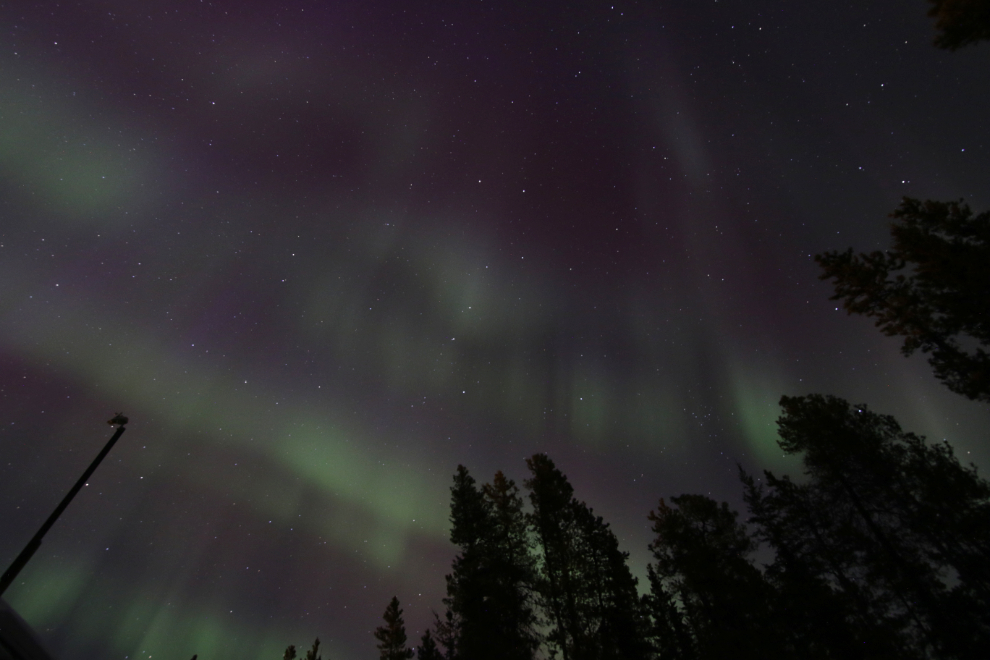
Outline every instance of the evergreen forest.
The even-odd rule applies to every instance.
[[[725,659],[978,660],[990,658],[990,484],[973,465],[962,465],[947,442],[934,443],[901,428],[894,418],[830,395],[782,396],[777,424],[780,450],[800,460],[800,475],[739,472],[745,513],[696,493],[661,499],[646,516],[653,530],[646,584],[638,584],[608,523],[576,495],[568,479],[545,453],[530,456],[521,486],[500,471],[482,485],[464,465],[457,467],[450,490],[450,541],[458,548],[447,579],[443,611],[416,644],[408,642],[397,597],[392,599],[375,634],[381,659],[458,660],[721,660]],[[990,213],[974,214],[965,203],[905,200],[891,215],[892,248],[867,254],[825,253],[816,258],[848,312],[870,316],[886,335],[903,338],[902,353],[926,353],[936,377],[949,389],[982,405],[990,400]]]
[[[984,660],[990,657],[990,482],[956,458],[949,443],[934,443],[901,428],[894,418],[830,395],[782,396],[778,429],[780,449],[799,459],[803,470],[796,476],[738,471],[746,511],[741,513],[704,495],[686,494],[661,500],[646,516],[653,530],[646,584],[638,584],[608,523],[575,494],[567,478],[545,453],[529,457],[522,487],[500,471],[481,485],[464,465],[457,468],[450,491],[450,540],[458,550],[446,580],[443,610],[419,640],[407,640],[398,598],[392,598],[374,635],[381,660],[724,660],[770,659],[917,660],[933,658]],[[870,253],[830,252],[815,258],[848,313],[870,316],[884,334],[903,339],[902,353],[925,353],[937,378],[949,389],[981,405],[990,402],[990,213],[974,214],[965,203],[906,199],[891,215],[892,248]],[[950,51],[990,38],[990,2],[931,0],[930,15],[936,18],[936,46]],[[306,659],[318,660],[318,639]],[[284,660],[295,659],[295,647],[288,647]]]

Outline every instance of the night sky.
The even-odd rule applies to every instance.
[[[392,595],[400,597],[412,643],[439,610],[454,548],[447,539],[451,476],[460,462],[482,483],[500,469],[522,484],[526,456],[547,451],[594,510],[611,522],[637,576],[646,573],[649,513],[660,498],[693,491],[740,504],[736,465],[795,472],[774,443],[779,396],[827,392],[896,416],[906,429],[951,442],[962,459],[990,469],[990,411],[941,387],[922,357],[903,358],[898,343],[833,303],[812,256],[825,250],[887,246],[889,214],[904,196],[967,201],[976,211],[990,208],[988,43],[950,53],[931,47],[934,31],[924,0],[833,3],[733,0],[631,2],[363,1],[319,2],[73,1],[0,2],[0,567],[12,560],[113,431],[104,422],[121,410],[133,420],[121,440],[5,595],[59,657],[87,660],[280,658],[284,646],[321,640],[331,660],[377,657],[372,632]]]

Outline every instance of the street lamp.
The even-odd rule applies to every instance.
[[[130,420],[120,412],[107,423],[118,428],[107,443],[38,531],[12,563],[0,578],[0,597],[4,593],[40,546],[42,539],[78,492],[83,486],[109,452],[125,430],[125,425]]]

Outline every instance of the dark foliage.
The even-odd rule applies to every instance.
[[[444,649],[443,656],[444,660],[454,660],[457,656],[457,638],[458,628],[457,621],[450,609],[448,608],[445,613],[445,618],[443,619],[434,611],[434,624],[435,638]]]
[[[922,201],[906,198],[891,216],[895,221],[891,227],[893,248],[885,252],[854,254],[852,250],[817,255],[816,260],[823,269],[822,279],[834,279],[836,300],[841,300],[848,312],[870,316],[887,336],[903,336],[902,352],[908,356],[918,349],[927,354],[938,378],[950,389],[971,399],[990,403],[990,235],[990,211],[975,216],[964,202]]]
[[[948,444],[928,445],[923,438],[902,431],[894,418],[873,413],[864,406],[852,406],[839,398],[814,395],[780,400],[785,413],[778,422],[783,451],[801,455],[808,483],[800,485],[767,472],[765,487],[744,476],[746,497],[761,537],[777,551],[777,560],[767,573],[802,612],[820,611],[838,633],[826,643],[838,656],[858,647],[869,657],[990,658],[990,485],[956,460]]]
[[[393,596],[383,615],[385,624],[375,630],[374,635],[378,642],[377,647],[380,653],[380,660],[410,660],[414,655],[414,651],[406,647],[407,638],[398,598]]]
[[[937,35],[934,41],[935,46],[952,51],[979,41],[990,39],[990,0],[930,0],[932,5],[928,15],[935,18]]]
[[[321,660],[319,653],[319,647],[320,643],[318,638],[316,638],[311,648],[306,655],[305,660]]]
[[[306,652],[305,660],[322,660],[318,652],[320,643],[318,637],[314,642],[310,650]],[[293,645],[289,645],[286,649],[283,655],[283,660],[294,660],[297,656],[296,647]],[[195,660],[195,655],[193,660]]]
[[[671,499],[676,508],[668,507],[662,499],[657,510],[649,514],[656,537],[650,547],[656,563],[651,566],[652,600],[668,611],[666,624],[675,634],[677,652],[681,657],[716,658],[730,657],[743,658],[784,657],[778,635],[774,634],[770,608],[772,591],[750,559],[756,544],[725,503],[720,504],[702,495],[683,495]],[[677,628],[680,624],[690,631],[690,643],[682,632],[677,640]],[[671,595],[677,600],[683,613],[673,606]]]
[[[479,490],[465,467],[459,465],[451,491],[451,539],[460,549],[447,580],[448,628],[441,632],[447,633],[452,657],[476,660],[488,658],[510,660],[530,660],[539,644],[534,628],[537,620],[533,611],[531,587],[535,579],[533,559],[522,510],[523,502],[514,483],[499,472],[491,483]]]
[[[778,421],[781,449],[802,458],[804,473],[799,482],[767,472],[759,480],[741,472],[752,532],[727,505],[697,494],[673,497],[648,515],[655,537],[650,546],[654,561],[647,568],[650,592],[640,598],[626,559],[607,523],[576,497],[568,480],[544,453],[528,458],[530,513],[525,513],[517,487],[501,473],[480,489],[463,465],[458,468],[451,491],[451,538],[460,548],[447,581],[446,612],[423,637],[417,652],[420,660],[532,659],[538,656],[568,660],[703,660],[775,658],[789,660],[981,660],[990,656],[990,484],[958,462],[948,444],[933,444],[902,430],[894,419],[830,396],[782,397],[783,414]],[[410,659],[398,601],[394,597],[376,634],[383,660]],[[752,560],[760,542],[773,551],[771,564],[761,568]],[[306,660],[316,660],[316,644]],[[284,660],[296,657],[291,646]]]
[[[428,628],[424,633],[416,653],[417,660],[443,660],[444,656],[440,651],[434,639],[430,630]]]
[[[648,565],[647,572],[651,591],[642,598],[644,614],[647,618],[648,624],[645,636],[658,656],[666,660],[693,660],[697,656],[693,637],[682,612],[678,606],[671,591],[664,587],[663,580],[656,572],[653,565]]]
[[[525,482],[533,509],[529,516],[530,524],[541,550],[539,589],[550,627],[548,639],[553,650],[560,652],[564,660],[604,659],[609,658],[628,660],[647,657],[648,649],[643,639],[644,624],[636,588],[636,583],[627,566],[627,553],[619,551],[617,540],[607,524],[586,505],[573,497],[573,489],[566,478],[545,454],[537,454],[526,461],[533,477]]]

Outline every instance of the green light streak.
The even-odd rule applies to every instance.
[[[71,563],[64,559],[54,562],[39,551],[29,566],[10,587],[5,597],[18,611],[22,617],[40,630],[57,626],[61,622],[67,620],[87,589],[87,573],[81,565]]]
[[[782,393],[787,390],[782,377],[770,371],[765,365],[761,368],[729,360],[728,365],[729,382],[734,408],[740,419],[744,436],[761,469],[785,470],[794,473],[794,468],[798,465],[794,458],[785,457],[779,447],[776,420],[780,414],[778,402]]]
[[[23,186],[26,193],[45,206],[50,205],[67,219],[105,227],[108,223],[122,224],[124,215],[120,213],[121,207],[132,208],[143,205],[149,190],[141,188],[151,172],[150,162],[143,153],[145,144],[128,137],[121,126],[115,128],[93,122],[92,117],[103,114],[99,108],[89,107],[81,101],[54,101],[19,93],[19,84],[10,73],[0,78],[0,84],[5,90],[0,106],[0,170]]]
[[[387,460],[409,467],[398,473],[367,447],[374,446],[370,433],[334,422],[334,412],[321,413],[231,377],[218,375],[204,360],[187,358],[168,350],[167,344],[149,332],[129,334],[116,329],[130,327],[126,320],[110,311],[97,315],[87,310],[113,308],[107,301],[91,301],[87,308],[32,309],[16,311],[17,322],[5,323],[4,344],[28,354],[37,362],[57,362],[84,381],[98,384],[130,411],[145,410],[164,418],[170,433],[192,433],[210,429],[209,441],[219,447],[229,445],[257,454],[303,480],[303,484],[323,495],[329,503],[352,512],[343,520],[332,520],[319,526],[321,534],[352,550],[368,551],[367,536],[376,538],[371,557],[381,567],[397,564],[411,536],[428,535],[445,539],[449,523],[430,495],[434,490],[428,482],[429,469],[409,451],[391,449]],[[265,520],[276,514],[287,520],[299,496],[282,497],[282,488],[273,483],[275,506],[258,497],[247,498]],[[281,398],[285,404],[269,413],[258,402]],[[257,493],[258,482],[242,483],[242,494]],[[362,521],[361,534],[354,534],[346,524]],[[3,316],[10,321],[16,314],[9,301]],[[271,418],[292,421],[272,430]],[[79,328],[103,328],[93,333],[73,331]],[[258,435],[268,435],[263,442],[251,442]],[[8,301],[25,298],[14,293]],[[73,337],[71,346],[67,346],[67,337]]]
[[[261,626],[248,623],[216,602],[191,605],[177,593],[164,590],[151,594],[139,592],[121,580],[92,579],[92,570],[80,563],[38,556],[30,578],[30,585],[15,583],[8,592],[9,601],[37,631],[59,630],[77,646],[69,651],[79,652],[89,644],[109,643],[115,656],[143,659],[189,657],[195,653],[204,658],[219,658],[229,655],[231,648],[236,648],[240,657],[264,659],[278,658],[292,639],[307,638],[315,633],[310,628],[289,629],[285,626]],[[330,657],[351,660],[353,656],[327,642],[324,631],[324,653]],[[63,630],[66,620],[72,626],[70,630]]]

